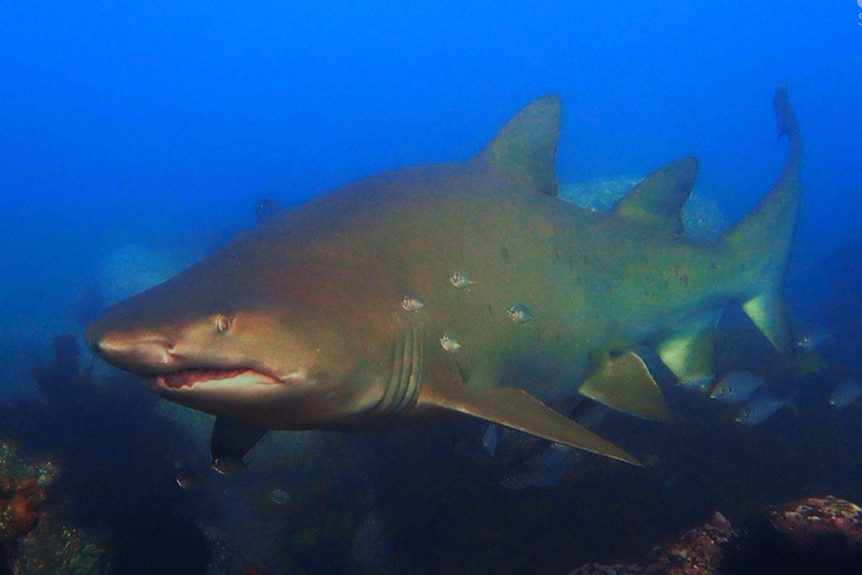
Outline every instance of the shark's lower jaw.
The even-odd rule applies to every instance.
[[[214,368],[189,368],[144,378],[146,383],[153,388],[166,391],[178,391],[203,387],[220,386],[229,387],[259,384],[274,384],[279,383],[276,379],[266,374],[247,368],[224,369]]]

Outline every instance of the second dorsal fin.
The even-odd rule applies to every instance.
[[[684,230],[680,214],[682,207],[691,193],[698,172],[698,160],[693,157],[685,157],[665,165],[645,178],[631,189],[613,208],[614,213],[619,217],[636,221],[673,234],[681,234]]]

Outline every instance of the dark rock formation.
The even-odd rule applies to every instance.
[[[821,498],[811,498],[781,508],[769,510],[749,524],[735,528],[717,511],[710,523],[687,532],[669,545],[656,547],[639,563],[627,566],[619,565],[587,564],[572,571],[570,575],[748,575],[775,573],[786,575],[806,574],[831,575],[862,573],[862,509],[854,504],[831,496]]]

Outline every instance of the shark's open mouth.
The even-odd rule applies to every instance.
[[[214,382],[230,380],[237,380],[241,378],[261,382],[274,381],[272,377],[248,368],[225,369],[211,368],[188,368],[160,375],[154,378],[154,383],[158,386],[173,389],[188,388],[203,382]]]

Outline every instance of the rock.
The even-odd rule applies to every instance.
[[[830,575],[862,573],[862,509],[850,502],[830,496],[820,498],[811,498],[780,508],[769,510],[758,520],[751,525],[738,531],[737,538],[725,549],[722,564],[723,571],[735,575],[754,575],[760,573],[781,573],[785,575],[816,573],[820,575]]]
[[[685,533],[669,545],[656,547],[640,562],[629,566],[596,564],[586,564],[572,571],[570,575],[750,575],[765,573],[834,575],[849,573],[862,573],[862,508],[850,502],[830,496],[813,498],[769,510],[750,524],[734,528],[724,516],[716,512],[709,523]]]
[[[23,537],[35,528],[39,520],[39,510],[46,498],[45,489],[32,478],[26,478],[17,480],[7,476],[0,476],[0,541],[11,541]]]
[[[842,535],[850,546],[862,546],[862,508],[848,501],[831,496],[820,498],[809,498],[785,510],[773,510],[766,513],[767,520],[781,533],[795,544],[804,546],[823,536]]]
[[[76,527],[62,499],[55,490],[55,482],[61,472],[59,466],[51,460],[38,460],[23,454],[19,448],[10,442],[0,441],[0,573],[12,573],[16,575],[38,575],[49,573],[76,575],[106,575],[111,571],[106,546],[107,536]]]
[[[640,182],[641,178],[621,176],[617,177],[596,178],[572,183],[560,183],[559,194],[560,199],[574,203],[593,211],[604,211],[609,209],[635,185]],[[688,238],[711,239],[717,237],[727,224],[726,220],[715,202],[696,189],[691,195],[683,207],[681,214]]]

